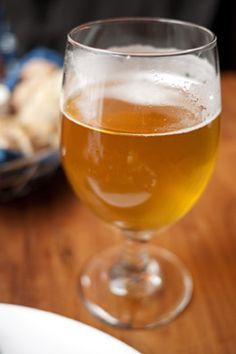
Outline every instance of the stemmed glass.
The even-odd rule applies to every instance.
[[[62,125],[61,152],[64,169],[76,195],[102,219],[121,230],[126,238],[123,247],[115,246],[92,258],[83,270],[79,281],[81,294],[85,304],[92,313],[107,323],[124,328],[145,328],[165,324],[182,312],[191,299],[192,289],[191,276],[178,258],[167,250],[151,246],[148,242],[152,236],[182,217],[194,204],[205,188],[214,167],[219,133],[219,116],[221,109],[218,60],[216,38],[212,32],[200,26],[180,21],[155,18],[122,18],[92,22],[80,26],[69,32],[65,58],[62,103]],[[94,234],[94,243],[99,241]]]

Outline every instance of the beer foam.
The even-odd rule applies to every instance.
[[[147,56],[139,57],[132,57],[132,53],[137,53],[141,55],[144,53],[175,52],[179,50],[175,48],[166,49],[140,45],[120,47],[112,47],[107,50],[114,51],[114,55],[103,55],[91,52],[85,52],[80,49],[75,50],[69,54],[67,59],[69,67],[72,68],[71,78],[71,82],[65,84],[66,89],[65,100],[79,92],[80,97],[77,103],[79,109],[82,114],[84,124],[89,126],[91,121],[97,120],[99,122],[102,112],[103,97],[118,99],[139,105],[157,106],[164,105],[170,105],[183,107],[197,115],[201,115],[201,124],[205,124],[215,118],[221,111],[219,76],[212,65],[208,61],[193,54],[177,55],[178,56],[151,57]],[[116,52],[124,53],[127,55],[117,55]]]
[[[189,82],[184,83],[181,77],[170,75],[172,76],[168,77],[164,74],[159,75],[158,84],[149,72],[140,72],[134,75],[129,75],[122,79],[121,76],[118,82],[113,85],[108,85],[103,92],[106,97],[120,100],[129,102],[134,104],[141,105],[155,106],[156,105],[169,105],[167,104],[184,106],[189,102],[186,98],[187,87],[190,87]],[[183,92],[183,85],[185,85],[185,89]]]

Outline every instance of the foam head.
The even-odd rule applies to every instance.
[[[111,54],[107,54],[91,51],[84,51],[79,48],[67,52],[67,56],[65,62],[65,66],[68,67],[70,72],[65,83],[65,91],[64,101],[78,92],[80,93],[79,107],[85,119],[89,124],[89,119],[95,119],[101,113],[103,96],[109,97],[127,101],[140,105],[177,105],[185,107],[198,114],[201,113],[202,119],[209,121],[218,115],[221,109],[220,104],[220,92],[219,77],[213,66],[205,59],[201,58],[194,54],[176,55],[167,56],[167,54],[173,52],[178,53],[178,49],[174,48],[164,49],[141,45],[134,45],[123,47],[114,47],[108,48]],[[166,56],[158,56],[158,54],[165,52]],[[139,54],[139,56],[132,56],[135,54]],[[156,52],[157,56],[153,56]]]

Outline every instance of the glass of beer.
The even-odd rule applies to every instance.
[[[103,220],[121,230],[125,237],[124,245],[112,247],[93,257],[84,268],[79,279],[80,292],[87,308],[95,315],[107,323],[123,328],[149,328],[167,323],[181,313],[189,302],[192,294],[192,282],[190,274],[180,260],[168,250],[152,246],[148,242],[152,236],[180,219],[195,203],[203,191],[212,173],[215,161],[219,135],[221,105],[218,56],[215,35],[206,28],[186,22],[155,18],[118,18],[87,23],[74,29],[69,33],[65,57],[62,102],[62,122],[61,151],[63,166],[69,181],[78,197],[96,214]],[[93,242],[100,242],[95,233]]]

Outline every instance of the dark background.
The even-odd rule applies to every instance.
[[[22,0],[2,0],[6,15],[11,25],[12,31],[16,34],[19,45],[19,54],[23,54],[35,46],[46,46],[57,50],[63,54],[66,40],[66,35],[70,29],[84,22],[99,19],[111,17],[136,16],[166,17],[184,20],[194,22],[200,24],[209,28],[215,32],[218,38],[220,57],[221,69],[236,69],[236,0],[112,0]]]

